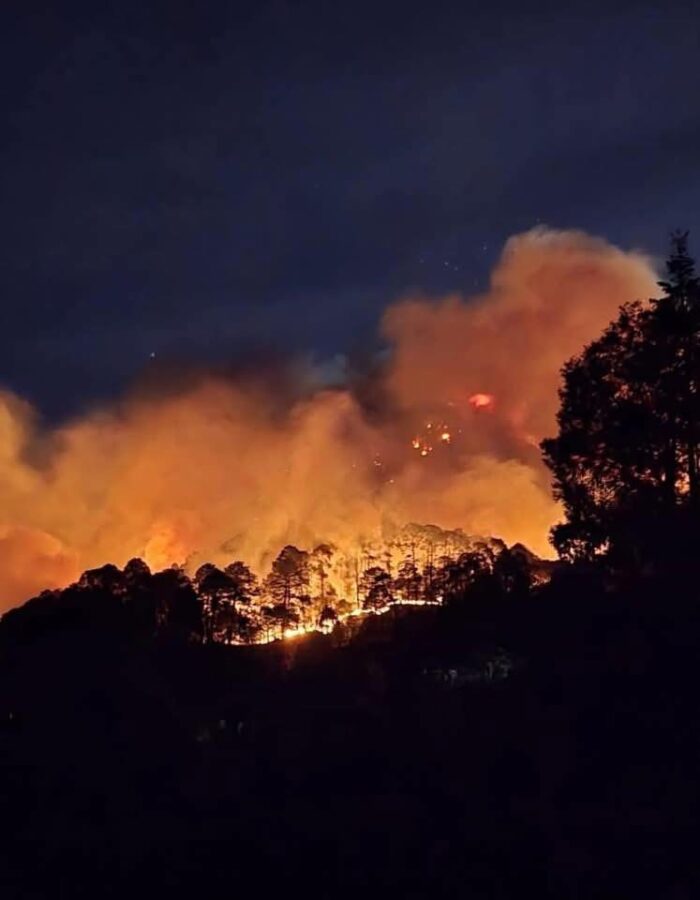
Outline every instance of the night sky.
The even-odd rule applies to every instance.
[[[663,254],[669,229],[680,226],[696,231],[695,251],[700,255],[700,8],[697,3],[491,3],[171,2],[164,4],[118,2],[29,4],[3,20],[0,194],[2,198],[0,380],[57,418],[119,391],[153,359],[234,360],[254,349],[311,354],[319,362],[372,347],[383,306],[406,292],[478,291],[507,236],[538,224],[586,229],[627,247]]]

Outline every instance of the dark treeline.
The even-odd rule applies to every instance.
[[[637,897],[678,900],[700,896],[697,836],[700,819],[700,722],[697,693],[700,610],[698,591],[700,292],[685,235],[675,235],[661,298],[626,306],[604,334],[564,367],[558,434],[542,446],[567,517],[552,534],[563,561],[547,568],[522,548],[426,530],[400,535],[393,554],[375,548],[347,557],[329,548],[284,548],[260,583],[242,562],[200,568],[191,579],[179,568],[151,574],[142,561],[91,571],[63,592],[47,592],[0,620],[0,797],[8,836],[1,846],[0,887],[3,897],[188,896],[230,891],[257,896],[450,898],[570,900]],[[291,626],[321,629],[295,639],[254,644]],[[344,612],[359,607],[387,613],[346,618]],[[414,608],[415,599],[440,601]]]
[[[471,540],[459,533],[446,533],[432,527],[428,534],[463,538],[459,543],[470,548],[447,556],[444,545],[425,540],[424,529],[412,526],[424,539],[422,548],[414,540],[396,540],[384,547],[381,566],[375,551],[347,557],[325,543],[308,552],[289,545],[283,548],[272,563],[269,573],[262,581],[239,559],[222,568],[209,563],[200,566],[191,579],[183,568],[175,566],[153,574],[142,559],[133,559],[121,570],[112,564],[84,572],[78,582],[62,590],[46,591],[0,619],[0,641],[21,641],[48,630],[84,623],[137,638],[186,643],[250,644],[283,637],[288,630],[331,630],[342,617],[355,612],[385,610],[393,604],[448,602],[473,587],[494,585],[503,591],[527,592],[533,582],[546,577],[550,566],[519,545],[509,548],[501,541]],[[345,571],[345,578],[336,580],[339,568]],[[337,585],[346,587],[348,593],[340,594]],[[393,568],[391,560],[398,555],[399,561]]]

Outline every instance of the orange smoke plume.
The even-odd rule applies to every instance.
[[[262,383],[213,377],[160,396],[138,396],[50,431],[40,429],[31,407],[9,393],[0,395],[0,611],[47,587],[65,584],[86,568],[140,556],[156,567],[177,563],[193,568],[207,560],[220,564],[242,557],[261,571],[287,542],[309,548],[323,540],[347,549],[414,520],[523,542],[539,553],[548,552],[547,531],[559,515],[535,444],[554,429],[560,366],[613,319],[621,303],[655,293],[655,274],[645,258],[579,233],[538,229],[508,240],[487,292],[480,297],[408,298],[388,308],[381,327],[391,346],[390,363],[375,378],[383,406],[370,412],[354,388],[310,390],[307,380],[284,393]]]

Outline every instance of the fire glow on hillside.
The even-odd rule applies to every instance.
[[[225,563],[244,558],[261,574],[285,544],[312,547],[324,542],[349,550],[415,521],[524,543],[542,555],[548,553],[547,532],[559,514],[536,444],[554,430],[559,368],[613,317],[621,303],[654,294],[655,275],[645,258],[581,234],[537,229],[508,241],[485,294],[479,297],[407,298],[387,308],[381,328],[392,349],[386,367],[357,383],[331,389],[319,384],[312,368],[288,370],[277,377],[261,370],[238,378],[201,377],[182,388],[133,395],[120,403],[47,431],[29,404],[7,393],[0,398],[0,573],[0,599],[6,608],[47,587],[65,585],[85,569],[142,556],[153,569],[180,563],[193,573],[203,562]]]

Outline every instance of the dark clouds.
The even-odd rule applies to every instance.
[[[3,207],[1,277],[3,323],[0,339],[3,381],[57,414],[116,389],[155,352],[223,359],[256,344],[329,355],[369,340],[383,305],[408,288],[469,290],[482,283],[506,236],[540,222],[598,232],[620,243],[662,253],[668,228],[697,225],[700,206],[700,108],[697,103],[700,18],[695,4],[543,4],[307,3],[55,4],[25,12],[4,30],[0,189]]]

